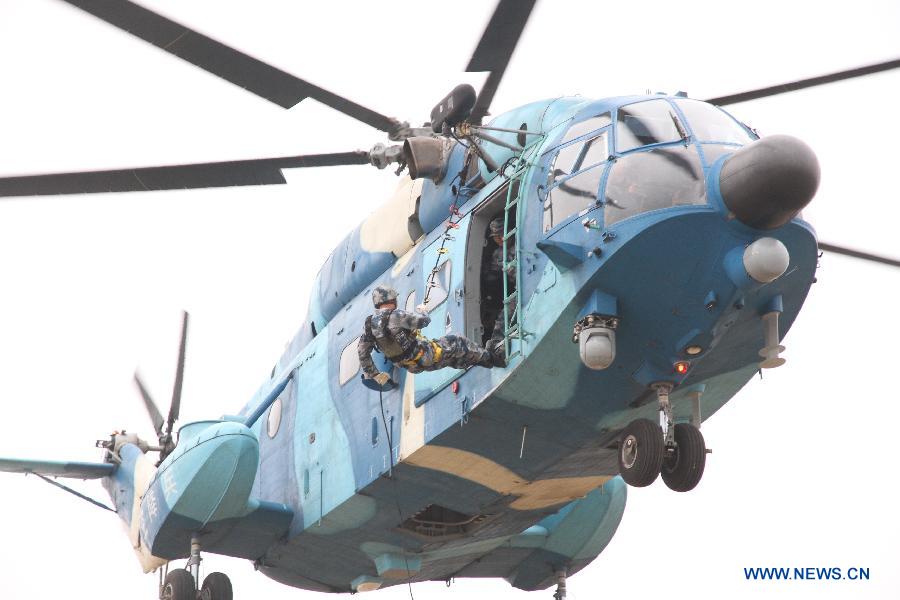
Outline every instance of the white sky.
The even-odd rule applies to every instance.
[[[0,455],[96,461],[93,442],[118,427],[153,434],[130,380],[139,363],[161,405],[168,406],[180,307],[193,313],[181,422],[236,411],[253,392],[304,317],[310,283],[332,246],[391,190],[396,178],[365,166],[289,172],[287,186],[0,201],[0,401],[5,419]],[[659,483],[633,491],[619,532],[601,557],[569,582],[570,598],[667,595],[673,598],[895,598],[900,596],[900,522],[895,474],[896,372],[900,271],[825,255],[808,303],[786,341],[788,365],[753,382],[703,427],[711,454],[704,479],[693,493],[675,494]],[[89,17],[57,0],[0,0],[0,175],[250,158],[367,148],[383,139],[378,132],[309,101],[287,112]],[[538,5],[493,105],[495,113],[540,98],[564,94],[600,96],[682,88],[700,99],[900,56],[897,2],[749,3],[643,1],[638,4],[546,0]],[[461,73],[494,5],[486,1],[297,3],[274,0],[148,0],[146,4],[279,67],[388,114],[420,122],[454,84],[482,79]],[[807,141],[821,158],[823,186],[807,213],[824,240],[900,257],[894,229],[899,216],[894,145],[900,131],[896,107],[899,72],[735,106],[731,111],[766,133],[790,133]],[[31,477],[0,477],[0,568],[5,598],[155,597],[155,576],[142,576],[117,519]],[[747,582],[744,566],[870,568],[869,582]],[[208,555],[203,569],[228,571],[240,598],[312,598],[313,594],[281,586],[253,572],[248,562]],[[415,586],[417,598],[472,597],[525,598],[503,581],[463,580],[446,590],[442,583]],[[382,600],[409,597],[405,587],[376,593]],[[99,484],[74,484],[105,501]]]

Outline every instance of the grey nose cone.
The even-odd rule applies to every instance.
[[[727,207],[741,223],[756,229],[767,230],[777,228],[787,223],[811,201],[819,185],[820,170],[817,158],[808,145],[796,138],[785,135],[774,135],[756,141],[742,148],[726,160],[721,170],[719,181],[722,199]]]

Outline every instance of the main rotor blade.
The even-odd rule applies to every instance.
[[[165,422],[156,404],[152,398],[142,380],[136,371],[134,374],[134,381],[140,393],[157,435],[159,437],[162,433],[162,429]]]
[[[183,379],[187,338],[189,315],[186,311],[183,311],[182,329],[181,334],[178,360],[172,398],[167,423],[167,434],[171,435],[173,427],[179,416]]]
[[[263,159],[259,159],[128,169],[20,176],[0,178],[0,197],[115,192],[124,192],[278,184],[287,183],[280,169],[291,168],[370,164],[369,153],[365,151],[349,152]]]
[[[390,133],[400,127],[398,121],[335,94],[241,52],[128,0],[63,0],[173,55],[285,108],[290,108],[309,97],[377,129]]]
[[[477,124],[488,112],[491,102],[535,4],[537,0],[500,0],[466,68],[466,72],[490,72],[487,80],[479,93],[469,120]]]
[[[847,70],[758,89],[705,100],[707,102],[721,106],[767,97],[816,86],[900,68],[900,59],[896,59]]]
[[[890,258],[882,256],[859,251],[840,246],[822,242],[818,242],[818,249],[864,260],[896,267],[900,267],[900,260]]]

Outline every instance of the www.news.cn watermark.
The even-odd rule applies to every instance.
[[[856,581],[868,581],[870,577],[870,569],[866,567],[851,567],[843,569],[839,567],[743,567],[744,575],[746,580],[769,581],[835,581],[839,580]]]

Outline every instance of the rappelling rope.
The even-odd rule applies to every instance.
[[[454,193],[454,199],[449,208],[449,216],[444,232],[441,237],[441,244],[438,248],[434,266],[429,275],[422,304],[427,305],[432,288],[437,287],[434,280],[438,273],[441,257],[450,252],[445,243],[456,240],[450,233],[452,229],[458,229],[462,214],[458,208],[460,197],[465,181],[465,176],[470,167],[471,161],[475,153],[470,151],[467,155],[462,169],[451,182],[451,187]],[[509,157],[500,170],[500,175],[508,180],[512,178],[507,172],[512,165],[514,173],[522,162],[528,162],[524,157],[527,150],[531,149],[533,144],[522,151],[520,155]],[[462,144],[461,140],[455,135],[452,135],[457,142]]]
[[[394,466],[393,457],[393,438],[391,430],[388,426],[385,414],[383,396],[382,385],[378,389],[382,420],[388,444],[390,471],[387,477],[393,481],[393,488],[398,516],[402,524],[403,520],[403,515],[400,502],[399,492],[397,486],[397,481],[393,476],[393,470]],[[411,586],[412,574],[409,565],[409,561],[404,551],[404,561],[406,566],[408,590],[411,600],[414,600],[413,590]]]
[[[434,281],[439,269],[438,269],[442,256],[450,252],[446,246],[447,242],[456,239],[449,233],[454,229],[458,229],[462,214],[459,210],[458,205],[460,200],[460,196],[464,183],[464,178],[470,166],[471,159],[474,154],[470,152],[466,157],[463,167],[451,183],[451,187],[454,193],[453,203],[449,207],[449,215],[444,233],[441,236],[441,244],[437,251],[435,262],[428,279],[422,304],[427,305],[431,290],[437,286]],[[458,180],[458,185],[453,184]]]

